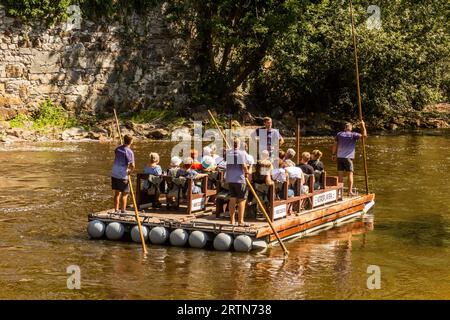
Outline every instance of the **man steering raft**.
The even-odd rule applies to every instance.
[[[246,184],[246,177],[249,173],[247,157],[246,152],[240,149],[241,144],[239,138],[234,138],[233,143],[233,149],[229,149],[226,154],[226,181],[229,185],[230,195],[229,204],[230,222],[233,226],[235,223],[235,212],[236,202],[238,205],[238,225],[245,226],[244,220],[244,216],[248,191],[248,187]]]
[[[127,198],[130,191],[130,187],[128,181],[128,176],[135,168],[134,154],[130,147],[134,139],[129,135],[124,135],[124,144],[120,146],[115,149],[115,158],[112,170],[112,190],[115,190],[114,197],[114,205],[115,213],[119,213],[119,199],[121,204],[121,213],[125,213],[127,202]]]
[[[337,155],[337,166],[339,181],[342,182],[344,173],[346,171],[348,179],[348,184],[349,196],[354,195],[353,190],[353,160],[355,156],[355,151],[356,143],[362,136],[367,137],[367,132],[364,121],[361,121],[361,128],[362,134],[352,131],[353,127],[351,123],[346,123],[344,130],[340,132],[336,135],[335,142],[332,148],[332,160],[335,161]]]
[[[259,148],[260,152],[257,154],[261,154],[261,151],[266,150],[268,151],[271,158],[278,155],[278,147],[284,143],[284,139],[283,138],[277,129],[272,128],[272,119],[269,117],[264,117],[264,127],[259,128],[254,131],[251,135],[252,139],[258,139],[260,143]]]

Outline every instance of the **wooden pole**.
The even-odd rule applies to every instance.
[[[132,184],[131,176],[129,174],[128,177],[128,181],[130,188],[130,194],[131,192],[134,207],[135,215],[140,235],[140,236],[142,247],[144,254],[147,254],[147,250],[144,237],[143,235],[142,228],[140,221],[140,219],[138,209],[134,192]],[[117,115],[116,111],[114,108],[114,113],[117,129],[119,136],[121,145],[122,143],[123,145],[123,141],[121,132]]]
[[[300,162],[300,120],[301,119],[297,118],[297,122],[296,137],[296,164],[299,164]]]
[[[284,252],[284,253],[286,257],[289,253],[284,244],[279,236],[278,232],[277,232],[272,223],[269,216],[266,211],[264,206],[255,191],[248,178],[246,176],[246,182],[249,187],[250,190],[257,201],[258,206],[259,206],[263,213],[268,223],[276,237],[282,248]],[[226,144],[227,148],[231,148],[223,133],[221,129],[210,110],[208,110],[208,112],[220,133]]]
[[[361,123],[363,120],[361,95],[360,90],[360,82],[358,60],[357,47],[355,27],[353,11],[352,0],[350,0],[350,10],[352,29],[352,34],[354,50],[355,64],[355,72],[357,89],[358,101],[359,119]],[[365,138],[363,135],[361,139],[362,144],[363,154],[364,169],[365,179],[366,194],[369,194],[368,179],[368,173],[367,162],[365,142]],[[350,189],[349,192],[353,192]]]

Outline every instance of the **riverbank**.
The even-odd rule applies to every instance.
[[[69,128],[61,128],[54,126],[36,129],[31,121],[25,121],[19,125],[13,120],[7,121],[0,121],[0,143],[9,143],[29,141],[72,141],[93,140],[103,142],[111,141],[117,138],[116,125],[112,117],[104,117],[107,119],[96,121],[92,120]],[[366,120],[368,130],[373,134],[398,134],[415,132],[430,129],[450,129],[450,104],[439,104],[426,108],[422,111],[393,116],[388,121],[375,119]],[[193,121],[201,121],[208,127],[212,126],[211,122],[206,113],[194,114],[190,119],[171,117],[164,119],[156,118],[146,121],[135,116],[127,116],[121,123],[122,134],[130,134],[138,140],[170,140],[173,130],[180,130],[187,135],[191,135],[193,128]],[[350,121],[349,119],[337,120],[329,115],[316,113],[306,115],[300,118],[301,132],[302,136],[326,136],[333,135],[341,129],[343,121]],[[273,119],[274,127],[278,128],[285,137],[295,137],[296,119],[293,114],[285,114],[279,119]],[[259,125],[262,121],[262,117],[255,117],[245,122],[233,121],[237,126],[250,127]],[[227,119],[222,119],[223,123],[227,123]]]

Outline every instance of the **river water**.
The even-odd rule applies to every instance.
[[[88,213],[111,207],[110,172],[115,144],[97,142],[18,144],[0,146],[0,299],[350,299],[450,299],[450,186],[449,182],[450,132],[441,131],[399,136],[370,136],[367,141],[368,162],[371,192],[376,192],[376,205],[367,218],[308,238],[286,242],[290,256],[285,262],[280,246],[271,248],[264,252],[247,254],[149,245],[149,254],[144,258],[139,244],[88,239],[86,228]],[[163,166],[168,163],[171,144],[164,142],[139,142],[134,146],[138,167],[142,168],[150,151],[161,153]],[[336,174],[335,167],[329,159],[332,137],[302,138],[302,150],[323,149],[327,174]],[[66,267],[77,264],[81,271],[81,290],[68,290]],[[381,289],[367,289],[368,269],[372,265],[380,267]],[[356,161],[356,185],[363,191],[362,162],[359,147]]]

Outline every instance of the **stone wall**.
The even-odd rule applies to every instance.
[[[171,30],[164,19],[163,10],[160,6],[145,16],[134,15],[124,18],[121,23],[94,22],[81,19],[81,27],[77,30],[69,30],[64,23],[49,27],[42,23],[23,24],[17,19],[6,17],[4,8],[0,6],[0,119],[8,120],[18,113],[26,113],[34,109],[45,99],[51,99],[77,114],[85,113],[92,114],[111,110],[113,106],[122,111],[153,108],[162,106],[179,108],[183,106],[190,88],[197,80],[199,68],[192,63],[189,58],[188,44]]]

